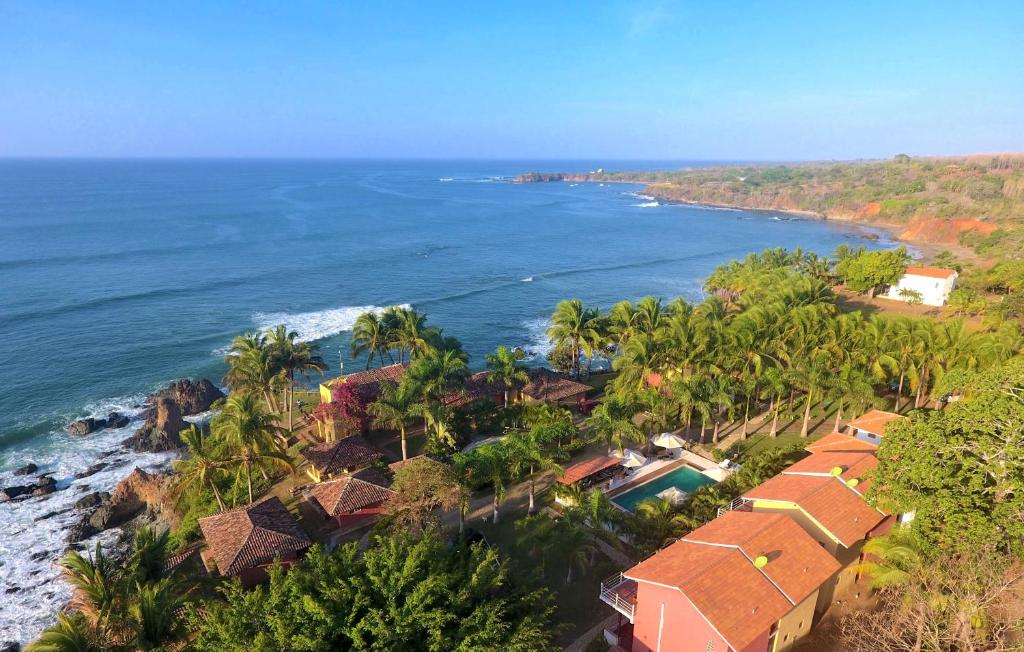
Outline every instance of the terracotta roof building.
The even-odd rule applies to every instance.
[[[589,385],[572,380],[546,368],[535,368],[528,371],[530,381],[520,390],[524,400],[542,403],[556,403],[568,400],[579,398],[592,389]]]
[[[877,444],[858,439],[850,435],[843,434],[838,432],[833,432],[807,445],[805,449],[811,453],[824,452],[876,452],[878,447]]]
[[[383,457],[383,453],[372,446],[360,435],[354,435],[331,442],[327,442],[306,448],[301,453],[306,460],[325,478],[356,471],[370,465],[377,460]]]
[[[620,466],[623,460],[619,458],[608,456],[600,456],[571,465],[566,468],[562,476],[558,478],[558,482],[564,485],[570,485],[580,481],[588,479],[592,477]]]
[[[322,512],[336,521],[340,528],[347,529],[365,525],[375,519],[383,510],[382,506],[396,493],[385,487],[351,476],[343,476],[336,479],[316,484],[308,493],[307,499],[317,505]]]
[[[887,292],[883,296],[888,299],[907,301],[912,300],[930,306],[943,306],[957,283],[958,274],[955,270],[935,267],[908,267],[903,275],[896,283],[889,287]]]
[[[878,445],[886,434],[886,430],[889,424],[895,421],[906,419],[904,416],[891,412],[874,409],[848,422],[848,426],[851,435],[866,442]]]
[[[320,385],[321,400],[329,403],[332,399],[331,390],[335,385],[343,383],[351,385],[355,391],[367,401],[371,401],[379,395],[381,383],[386,382],[399,383],[404,376],[409,363],[401,364],[396,363],[388,366],[373,368],[328,380]]]
[[[259,502],[199,519],[199,524],[208,546],[204,560],[212,558],[221,575],[238,576],[247,587],[266,580],[266,567],[277,560],[286,563],[292,562],[311,545],[311,540],[289,513],[278,497],[270,497]]]
[[[633,620],[631,650],[785,650],[810,630],[819,587],[839,569],[839,563],[791,519],[784,515],[730,511],[621,574],[625,580],[618,587],[633,599],[631,609],[621,602],[616,608]],[[603,594],[605,602],[615,603]]]

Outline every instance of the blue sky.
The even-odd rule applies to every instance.
[[[70,2],[0,0],[0,156],[118,156],[592,158],[794,160],[1024,150],[1024,2],[625,2],[403,3],[325,2],[227,3],[205,2]]]

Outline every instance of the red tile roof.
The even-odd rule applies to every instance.
[[[396,363],[385,367],[373,368],[333,379],[327,382],[327,386],[332,387],[340,383],[352,385],[356,392],[360,394],[365,400],[372,400],[380,394],[380,383],[387,382],[399,383],[404,375],[408,367],[408,363],[402,364]]]
[[[268,564],[285,552],[296,552],[304,550],[311,545],[310,539],[289,513],[278,497],[271,497],[259,502],[199,519],[199,524],[220,573],[224,575],[234,575],[245,569]]]
[[[588,385],[572,380],[546,368],[535,368],[529,370],[530,381],[521,389],[524,395],[541,402],[556,402],[582,394],[593,389]]]
[[[444,397],[444,402],[448,407],[457,408],[463,407],[476,400],[495,397],[503,394],[504,390],[500,384],[487,381],[489,372],[482,371],[472,374],[466,381],[464,391],[450,394]]]
[[[838,477],[847,482],[849,486],[862,496],[866,494],[871,482],[865,475],[877,467],[878,463],[877,457],[871,452],[831,452],[827,451],[813,454],[801,460],[786,468],[782,473],[789,474],[810,474],[830,476],[835,468],[841,469]],[[855,484],[850,482],[856,480]]]
[[[354,435],[331,442],[324,443],[309,447],[302,451],[302,455],[322,474],[330,476],[360,469],[383,457],[383,453],[366,442],[364,438],[358,435]]]
[[[337,516],[382,503],[394,496],[395,492],[382,486],[350,476],[344,476],[337,479],[316,484],[309,492],[309,496],[314,500],[331,516]]]
[[[905,274],[908,275],[921,276],[933,278],[944,279],[957,274],[956,270],[936,267],[907,267]]]
[[[789,503],[799,507],[816,521],[832,536],[848,548],[865,537],[866,533],[884,519],[885,515],[869,505],[859,493],[848,487],[842,479],[833,477],[790,474],[784,472],[743,494],[743,498],[750,500],[769,500]]]
[[[611,468],[622,463],[622,459],[608,456],[600,456],[585,461],[574,464],[566,468],[564,474],[558,480],[559,484],[570,485],[597,473]]]
[[[746,512],[730,512],[695,531],[624,573],[626,577],[639,581],[678,588],[734,649],[743,649],[753,642],[836,571],[840,565],[790,518],[784,515]],[[760,570],[752,562],[761,555],[768,557],[768,564]]]
[[[794,606],[820,587],[840,566],[839,562],[827,552],[794,521],[787,515],[736,511],[726,513],[684,537],[685,541],[734,546],[739,548],[750,561],[762,555],[768,558],[768,564],[761,570],[786,596]]]
[[[837,432],[833,432],[807,445],[805,449],[813,453],[822,452],[872,452],[877,451],[877,445],[857,438],[852,436]]]
[[[907,418],[898,414],[880,410],[874,409],[848,422],[849,426],[856,429],[861,430],[880,436],[884,436],[886,431],[887,426],[890,422]]]

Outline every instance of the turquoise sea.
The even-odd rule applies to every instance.
[[[640,194],[641,186],[585,184],[514,184],[509,178],[528,170],[656,169],[701,163],[582,161],[77,161],[0,161],[0,485],[14,484],[10,470],[31,460],[71,489],[16,505],[0,505],[0,593],[0,637],[26,641],[50,620],[68,591],[50,578],[73,512],[35,522],[35,517],[70,506],[85,483],[93,490],[109,488],[136,465],[159,465],[165,457],[116,455],[118,464],[83,481],[72,478],[138,426],[74,439],[60,431],[70,419],[118,408],[134,415],[142,395],[178,377],[203,375],[220,382],[225,346],[240,332],[282,322],[319,345],[334,374],[362,366],[348,357],[348,330],[359,312],[375,307],[409,303],[464,342],[476,366],[498,343],[523,347],[543,360],[546,320],[558,300],[574,296],[599,307],[645,295],[700,297],[702,280],[717,264],[769,246],[829,252],[842,242],[873,244],[852,227],[782,215],[661,204]]]

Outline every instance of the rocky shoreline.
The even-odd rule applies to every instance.
[[[140,403],[126,405],[128,416],[114,410],[105,417],[74,420],[65,429],[69,436],[95,447],[135,422],[140,425],[130,437],[109,442],[112,447],[99,453],[88,466],[61,470],[41,460],[25,461],[21,466],[8,472],[7,486],[0,487],[0,509],[9,510],[10,534],[38,543],[23,545],[24,555],[17,561],[23,572],[16,578],[13,572],[4,572],[3,594],[13,597],[25,590],[26,597],[44,590],[52,579],[38,584],[39,579],[52,577],[62,552],[72,549],[83,550],[90,538],[97,537],[115,558],[128,549],[133,532],[139,527],[152,523],[164,528],[176,526],[166,457],[157,454],[178,451],[182,445],[179,433],[189,425],[184,417],[195,417],[211,410],[225,395],[209,380],[182,379],[148,396]],[[66,591],[50,589],[45,598],[50,603]],[[18,649],[13,642],[6,643],[0,634],[0,649]],[[15,564],[15,559],[0,560],[0,565]],[[63,548],[53,546],[57,532]],[[89,486],[93,476],[99,479],[98,486]],[[40,528],[43,535],[30,535]],[[16,549],[5,549],[9,555]]]

